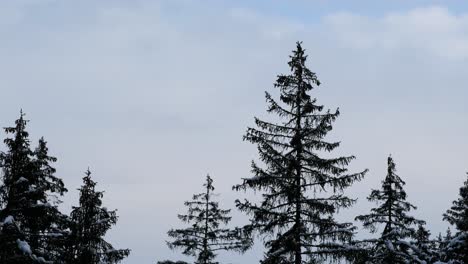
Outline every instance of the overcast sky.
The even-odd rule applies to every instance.
[[[242,136],[255,117],[275,118],[265,114],[264,90],[272,92],[276,75],[287,72],[288,56],[299,39],[307,50],[309,67],[316,73],[323,84],[312,93],[327,109],[339,108],[342,113],[328,139],[341,141],[342,145],[335,155],[352,154],[358,158],[350,165],[353,171],[369,168],[368,177],[345,192],[359,201],[351,210],[341,212],[339,218],[349,221],[372,207],[365,199],[372,188],[378,188],[386,172],[386,157],[391,153],[396,161],[399,174],[406,182],[409,201],[420,207],[413,213],[426,221],[434,236],[448,228],[441,216],[455,198],[468,170],[468,86],[468,3],[464,1],[378,1],[276,0],[240,1],[212,0],[119,1],[18,0],[0,1],[0,127],[11,126],[22,108],[27,114],[32,140],[44,136],[49,143],[50,153],[58,157],[57,176],[62,177],[70,191],[64,198],[63,209],[68,212],[77,202],[77,190],[86,167],[90,167],[100,189],[105,190],[105,206],[118,209],[119,221],[107,237],[115,246],[132,248],[132,254],[123,262],[129,264],[153,263],[158,259],[188,259],[166,247],[167,229],[181,226],[175,215],[186,212],[182,202],[200,191],[206,174],[213,176],[223,207],[232,208],[234,199],[242,195],[231,191],[231,186],[250,176],[250,161],[257,157],[256,147],[242,140]],[[244,255],[222,254],[219,259],[223,263],[254,263],[263,256],[260,244]],[[234,210],[233,224],[244,224],[248,219]]]

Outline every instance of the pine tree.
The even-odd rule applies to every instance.
[[[335,112],[325,111],[308,93],[320,83],[317,76],[306,67],[307,56],[299,41],[297,47],[290,59],[289,63],[291,74],[279,75],[274,86],[279,89],[281,103],[277,101],[266,91],[266,99],[269,105],[267,112],[277,114],[282,121],[278,123],[263,121],[255,117],[256,128],[249,128],[243,139],[257,145],[261,161],[265,164],[265,169],[252,161],[252,170],[254,177],[243,179],[243,183],[233,187],[236,191],[251,189],[264,192],[260,204],[236,200],[237,208],[251,216],[251,222],[245,229],[263,234],[267,251],[262,263],[267,264],[296,263],[294,264],[315,263],[326,260],[337,260],[350,253],[351,247],[343,246],[353,238],[354,228],[351,223],[340,223],[333,218],[339,209],[349,207],[356,201],[343,195],[343,190],[363,178],[366,172],[348,173],[346,167],[355,156],[331,158],[320,157],[322,153],[331,152],[339,146],[339,142],[328,143],[323,139],[332,128],[332,124],[339,115],[338,108]]]
[[[110,243],[106,242],[103,238],[112,225],[115,225],[117,221],[116,211],[110,211],[106,208],[102,206],[102,202],[103,192],[95,190],[96,184],[91,178],[91,173],[88,168],[83,179],[83,184],[79,190],[80,191],[79,206],[73,208],[70,215],[71,219],[71,232],[69,244],[69,254],[67,257],[67,263],[77,264],[84,263],[90,264],[109,263],[118,263],[130,254],[130,249],[115,249]]]
[[[454,237],[448,237],[448,244],[445,249],[447,256],[447,261],[451,261],[454,263],[468,263],[468,178],[464,183],[464,185],[460,188],[458,200],[454,200],[452,207],[443,215],[443,219],[447,221],[456,228],[457,232]]]
[[[369,229],[372,233],[376,233],[378,225],[383,225],[384,229],[379,239],[371,240],[373,247],[369,254],[369,263],[393,264],[402,263],[406,263],[410,261],[417,261],[414,263],[420,263],[416,250],[412,250],[410,244],[405,240],[416,235],[415,225],[423,225],[425,222],[408,215],[411,209],[416,209],[415,206],[406,201],[407,195],[403,188],[405,183],[396,173],[396,168],[393,160],[390,156],[388,159],[388,170],[387,175],[382,184],[382,189],[378,190],[373,190],[368,198],[368,201],[380,203],[379,207],[371,209],[371,213],[366,215],[357,216],[356,220],[362,221],[364,228]]]
[[[251,241],[249,237],[245,236],[241,230],[237,228],[233,229],[221,228],[221,225],[227,225],[232,218],[229,216],[230,210],[224,210],[219,208],[218,202],[213,199],[214,195],[214,190],[213,181],[210,176],[207,176],[205,186],[205,192],[193,195],[193,200],[184,203],[188,208],[188,214],[178,216],[181,221],[192,225],[185,229],[173,229],[168,232],[169,237],[173,238],[173,241],[167,243],[171,249],[179,248],[183,249],[183,254],[197,257],[195,264],[218,264],[215,260],[217,251],[236,251],[243,252],[251,246]]]
[[[435,241],[431,240],[430,237],[431,233],[423,226],[425,225],[420,224],[414,236],[415,241],[414,241],[412,249],[416,251],[415,252],[419,259],[422,259],[432,263],[439,259],[438,253],[438,249]]]
[[[31,250],[31,259],[43,259],[60,263],[60,256],[64,251],[63,245],[58,241],[63,241],[66,234],[67,217],[58,210],[59,197],[67,191],[62,181],[53,175],[56,170],[48,163],[55,162],[56,158],[48,156],[48,150],[45,141],[42,137],[35,151],[30,150],[29,134],[26,130],[26,125],[28,121],[24,119],[22,111],[20,117],[15,123],[15,127],[4,128],[7,134],[13,134],[13,138],[4,139],[8,151],[0,153],[0,163],[3,170],[3,183],[0,187],[0,194],[3,207],[0,211],[0,221],[6,218],[13,217],[16,228],[10,229],[21,233],[22,240]]]

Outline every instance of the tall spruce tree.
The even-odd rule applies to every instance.
[[[443,215],[443,219],[447,221],[452,225],[454,225],[457,231],[453,238],[449,237],[447,240],[447,244],[444,250],[446,255],[445,260],[448,261],[453,261],[450,263],[468,263],[468,178],[460,189],[459,194],[460,197],[454,201],[452,207]]]
[[[64,253],[63,241],[67,234],[66,229],[67,217],[58,210],[59,197],[67,191],[61,179],[54,176],[55,170],[50,163],[55,162],[56,158],[48,156],[48,150],[45,140],[41,138],[38,146],[33,152],[30,148],[29,134],[26,130],[27,122],[24,118],[22,111],[19,119],[15,121],[15,126],[5,128],[6,134],[13,134],[13,138],[4,139],[8,151],[0,153],[0,164],[3,174],[3,183],[0,187],[0,194],[2,198],[3,207],[0,211],[0,220],[8,218],[13,220],[9,226],[9,233],[14,232],[17,241],[9,241],[10,245],[16,243],[21,250],[27,248],[30,250],[23,251],[31,260],[38,261],[46,260],[60,263],[60,256]],[[4,263],[1,258],[8,255],[8,249],[1,248],[0,263]],[[11,240],[11,236],[0,239],[6,241]],[[6,234],[2,232],[0,236]]]
[[[31,164],[32,154],[30,148],[30,143],[28,137],[29,133],[25,130],[27,121],[23,119],[23,113],[15,123],[15,127],[4,128],[7,134],[14,134],[14,138],[8,138],[3,141],[7,147],[7,152],[0,152],[0,165],[2,168],[2,183],[0,186],[0,195],[1,199],[0,214],[0,263],[33,263],[29,253],[23,255],[17,245],[17,241],[24,241],[25,237],[24,233],[19,225],[24,219],[22,212],[24,209],[20,202],[22,190],[29,188],[21,185],[25,182],[18,180],[24,175],[31,175]]]
[[[343,190],[363,178],[367,170],[357,173],[348,173],[346,166],[356,157],[352,156],[332,158],[321,157],[324,153],[333,151],[339,146],[339,142],[328,142],[323,139],[332,128],[332,124],[339,115],[338,109],[334,112],[326,111],[309,94],[311,90],[321,84],[314,73],[307,68],[305,51],[299,41],[289,62],[291,73],[286,75],[279,75],[274,86],[279,89],[281,103],[277,101],[266,91],[266,99],[269,105],[267,112],[277,114],[281,120],[280,123],[263,121],[255,117],[256,128],[248,128],[244,139],[258,146],[259,157],[266,167],[259,166],[256,162],[252,162],[252,170],[254,177],[244,179],[242,184],[234,186],[235,191],[251,189],[263,192],[262,200],[259,204],[248,201],[236,201],[236,207],[251,216],[251,222],[245,229],[263,234],[267,251],[262,263],[267,264],[293,263],[297,264],[336,261],[349,254],[351,247],[345,245],[353,236],[355,228],[349,223],[341,223],[335,220],[334,216],[339,209],[349,207],[356,201],[345,196]]]
[[[104,236],[111,227],[116,224],[118,218],[115,211],[110,211],[106,208],[102,206],[102,202],[103,192],[95,190],[96,182],[91,179],[91,173],[88,168],[83,179],[83,184],[79,190],[80,194],[79,202],[79,206],[73,208],[70,215],[71,219],[71,233],[68,247],[69,251],[67,258],[67,263],[76,264],[86,263],[87,264],[114,263],[118,263],[130,254],[130,249],[115,249],[111,244],[104,240]]]
[[[168,242],[168,246],[172,249],[179,248],[183,249],[183,254],[196,257],[195,264],[218,264],[215,260],[216,252],[221,251],[232,251],[245,252],[251,245],[251,239],[243,233],[241,229],[235,228],[236,229],[223,228],[220,226],[229,224],[231,217],[229,216],[230,210],[224,210],[219,208],[218,202],[213,199],[214,195],[214,190],[213,181],[210,176],[206,176],[206,182],[203,186],[205,187],[205,192],[193,196],[192,201],[188,201],[184,203],[188,208],[188,213],[185,215],[178,215],[179,219],[186,223],[191,224],[190,227],[183,229],[173,229],[168,232],[169,237],[173,238],[173,241]]]
[[[391,156],[388,159],[388,166],[387,175],[382,183],[382,189],[378,190],[373,190],[367,200],[373,202],[377,202],[381,206],[371,209],[370,214],[357,216],[356,220],[362,221],[364,228],[368,229],[373,233],[377,232],[377,226],[384,225],[383,231],[378,239],[370,240],[372,244],[372,249],[370,250],[367,263],[395,264],[402,263],[422,263],[423,259],[418,254],[418,250],[414,248],[408,243],[407,239],[415,237],[416,233],[415,225],[424,225],[425,222],[408,215],[411,209],[416,209],[415,206],[406,201],[407,195],[403,188],[405,183],[396,173],[396,169],[395,164]]]

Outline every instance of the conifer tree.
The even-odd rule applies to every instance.
[[[332,128],[332,124],[339,115],[338,108],[335,112],[325,111],[309,93],[320,84],[316,74],[307,68],[305,51],[299,41],[289,62],[291,73],[286,75],[279,75],[274,86],[279,89],[281,103],[277,101],[267,92],[268,112],[276,114],[281,121],[274,123],[255,118],[256,128],[249,128],[243,139],[257,145],[260,159],[264,163],[263,167],[252,161],[253,177],[244,179],[242,184],[234,186],[234,190],[246,190],[251,189],[263,192],[262,201],[258,203],[236,200],[237,208],[251,216],[250,224],[246,226],[246,230],[254,231],[263,236],[267,250],[262,264],[273,264],[291,263],[298,264],[337,260],[351,253],[351,247],[343,245],[351,240],[355,228],[349,223],[341,223],[335,220],[334,216],[339,209],[349,207],[356,201],[345,196],[343,190],[363,178],[366,172],[348,173],[346,166],[356,157],[352,156],[331,158],[321,157],[324,153],[333,151],[339,146],[339,142],[328,142],[323,139]]]
[[[208,174],[205,185],[205,192],[193,195],[192,201],[185,202],[185,206],[189,207],[187,215],[178,215],[179,219],[186,223],[191,224],[190,227],[183,229],[172,229],[167,233],[174,240],[167,243],[171,249],[179,248],[183,249],[183,254],[196,257],[195,264],[218,264],[215,260],[216,252],[221,251],[234,251],[243,252],[251,246],[251,241],[249,237],[245,236],[241,230],[237,228],[234,229],[222,228],[222,225],[227,225],[232,218],[229,216],[230,210],[220,209],[217,201],[214,200],[214,190],[213,181]]]
[[[386,178],[382,181],[382,189],[378,190],[373,190],[367,200],[373,202],[377,202],[381,206],[371,209],[370,214],[357,216],[356,220],[362,221],[364,228],[368,229],[373,233],[377,232],[377,226],[383,225],[384,229],[379,238],[371,241],[373,245],[372,249],[369,253],[369,258],[368,263],[394,264],[403,263],[423,263],[418,254],[418,249],[412,247],[405,239],[412,238],[416,235],[415,225],[423,225],[425,222],[408,215],[411,209],[416,209],[415,206],[406,201],[407,195],[403,188],[405,183],[396,173],[396,168],[392,157],[388,157],[388,170]]]
[[[57,160],[53,157],[48,156],[48,151],[45,140],[41,138],[39,145],[33,152],[30,148],[29,134],[26,130],[27,120],[24,119],[24,115],[21,111],[20,117],[15,123],[14,127],[5,128],[6,133],[14,136],[4,140],[8,151],[0,153],[0,164],[3,174],[3,183],[0,187],[0,194],[3,207],[0,211],[0,221],[7,218],[14,219],[14,225],[10,225],[10,231],[16,230],[16,234],[24,240],[17,240],[24,242],[17,245],[27,245],[31,252],[31,258],[36,259],[60,262],[60,256],[63,252],[63,238],[67,235],[66,231],[67,217],[58,210],[59,197],[67,191],[62,181],[53,175],[56,170],[49,164]],[[0,251],[7,250],[3,247]],[[7,240],[12,238],[2,238]],[[9,243],[13,244],[14,240]]]
[[[187,262],[183,261],[174,261],[166,260],[164,261],[158,261],[157,264],[188,264]]]
[[[415,252],[419,259],[423,259],[429,263],[433,263],[440,258],[439,253],[438,247],[436,241],[430,239],[430,235],[431,235],[430,231],[426,229],[423,225],[419,225],[414,236],[415,241],[414,242],[412,248]]]
[[[440,244],[444,243],[443,242],[443,238],[441,232],[439,232],[437,239],[437,243]]]
[[[104,236],[111,227],[116,224],[118,218],[115,211],[110,211],[106,208],[102,206],[102,202],[103,192],[95,190],[96,184],[91,178],[91,173],[88,168],[83,179],[83,184],[79,190],[80,194],[79,202],[79,206],[73,208],[70,215],[71,219],[71,232],[69,244],[69,254],[67,257],[67,263],[76,264],[85,263],[89,264],[110,263],[118,263],[130,254],[130,249],[115,249],[111,244],[104,240]]]
[[[444,240],[447,242],[451,240],[452,240],[453,236],[452,237],[451,229],[448,227],[446,231],[446,233],[444,237]]]
[[[445,236],[444,237],[440,231],[436,242],[436,249],[438,257],[439,260],[443,260],[448,258],[447,253],[447,245],[449,244],[453,237],[452,236],[450,228],[447,228]]]
[[[11,264],[24,264],[37,263],[37,259],[30,249],[29,244],[24,240],[25,236],[24,234],[16,222],[13,216],[10,215],[3,219],[3,221],[0,221],[0,263]]]
[[[65,244],[68,234],[69,222],[69,218],[58,210],[58,205],[62,202],[59,197],[63,195],[67,191],[62,180],[54,175],[57,170],[50,164],[56,162],[56,158],[48,155],[48,150],[47,143],[44,138],[40,138],[38,145],[33,153],[34,157],[33,162],[36,182],[34,182],[35,190],[33,193],[38,202],[28,213],[32,221],[28,225],[35,236],[31,236],[30,241],[31,247],[40,249],[47,254],[43,255],[47,259],[56,263],[63,263],[63,254],[67,251]]]
[[[453,263],[468,263],[468,178],[464,183],[464,185],[460,188],[458,200],[453,201],[452,207],[443,215],[443,219],[447,221],[452,225],[454,225],[457,231],[453,238],[451,237],[448,238],[448,243],[445,249],[446,256],[445,260],[450,261]]]
[[[430,233],[423,225],[419,225],[414,236],[415,240],[416,240],[416,244],[420,246],[421,248],[424,244],[425,245],[430,242]]]

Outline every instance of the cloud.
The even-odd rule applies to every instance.
[[[468,128],[463,118],[467,116],[466,69],[466,15],[453,13],[442,7],[429,7],[371,17],[348,12],[326,14],[312,23],[298,17],[270,15],[258,10],[219,1],[52,1],[11,7],[18,14],[0,23],[2,42],[0,46],[0,94],[2,98],[0,127],[11,125],[21,106],[31,119],[30,132],[33,137],[46,136],[52,153],[59,158],[57,175],[64,178],[70,193],[66,198],[65,207],[77,204],[76,189],[81,183],[82,172],[89,165],[105,193],[105,202],[108,208],[119,208],[120,223],[111,233],[111,241],[123,247],[134,249],[126,263],[150,263],[156,259],[177,258],[181,254],[168,250],[165,244],[166,232],[183,210],[183,201],[198,191],[208,171],[215,179],[225,207],[231,207],[236,196],[229,187],[250,175],[250,160],[258,156],[255,147],[241,141],[247,126],[253,126],[253,115],[272,120],[265,112],[264,90],[277,94],[272,86],[277,74],[288,72],[287,59],[297,40],[303,40],[309,56],[308,64],[324,84],[313,93],[328,108],[340,107],[342,113],[331,136],[343,142],[338,154],[355,154],[358,159],[352,165],[354,171],[371,168],[368,179],[354,187],[351,196],[360,198],[359,203],[342,218],[349,220],[356,211],[368,209],[364,198],[371,187],[376,188],[384,175],[386,154],[393,153],[402,177],[406,179],[409,196],[420,208],[420,215],[429,220],[436,231],[446,229],[439,218],[442,211],[448,205],[464,176]],[[234,260],[226,256],[219,261],[237,263],[253,263],[262,255],[260,248]],[[243,224],[246,218],[236,213],[235,222]],[[426,181],[427,188],[419,188],[421,181]],[[437,184],[444,175],[444,185]]]
[[[301,32],[305,29],[303,24],[293,21],[288,20],[280,17],[274,17],[263,15],[260,13],[256,12],[251,9],[235,7],[230,9],[229,13],[232,18],[237,22],[243,23],[251,25],[254,29],[259,30],[260,36],[271,39],[278,40],[286,36],[290,37],[296,35]]]
[[[349,46],[360,49],[375,49],[391,51],[402,49],[410,49],[417,52],[423,51],[429,55],[435,55],[443,58],[455,60],[463,60],[468,58],[468,14],[452,14],[447,8],[436,6],[431,7],[419,8],[403,12],[395,12],[389,13],[382,17],[367,17],[345,12],[328,15],[324,20],[325,24],[330,27],[340,40],[342,45]]]

